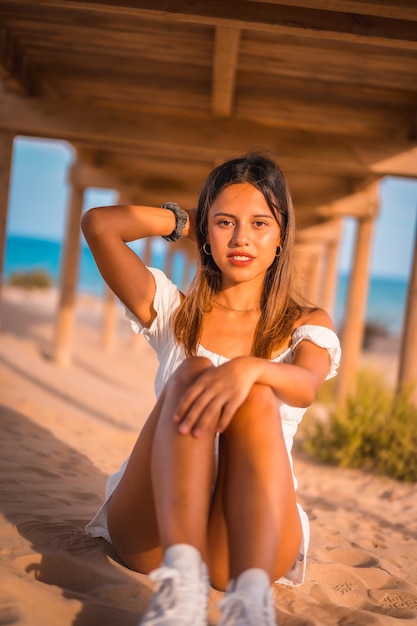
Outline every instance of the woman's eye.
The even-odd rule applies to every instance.
[[[230,220],[222,220],[218,222],[218,225],[223,226],[229,226],[233,224]]]
[[[266,226],[266,222],[262,221],[257,221],[253,224],[255,224],[255,226],[260,228]]]

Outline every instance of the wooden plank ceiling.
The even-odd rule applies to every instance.
[[[300,227],[327,219],[338,212],[334,202],[358,191],[383,175],[417,176],[417,7],[415,0],[273,0],[259,1],[155,0],[0,0],[0,127],[21,134],[66,139],[79,148],[88,166],[78,171],[79,181],[92,185],[117,185],[142,201],[155,202],[173,198],[188,205],[194,204],[203,179],[215,163],[253,148],[268,149],[280,161],[289,178]],[[344,201],[342,213],[367,211]]]

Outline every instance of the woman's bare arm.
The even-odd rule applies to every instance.
[[[246,398],[255,382],[269,386],[281,401],[294,407],[308,407],[313,401],[316,393],[329,371],[330,358],[327,350],[307,340],[303,340],[295,349],[292,363],[272,362],[266,359],[252,356],[237,357],[217,367],[206,370],[187,391],[180,403],[174,418],[178,424],[180,432],[185,434],[191,431],[198,436],[213,419],[218,421],[218,431],[222,432],[226,429],[236,411]],[[329,316],[323,311],[319,310],[305,319],[306,323],[333,328]]]
[[[152,236],[161,236],[170,235],[175,227],[175,215],[169,210],[155,207],[122,205],[118,206],[100,207],[91,209],[84,214],[81,223],[82,230],[101,274],[105,281],[130,311],[136,315],[142,324],[149,327],[156,314],[153,308],[153,303],[155,292],[155,285],[153,277],[142,261],[129,247],[126,243]],[[189,228],[188,222],[183,231],[183,235],[187,236]]]

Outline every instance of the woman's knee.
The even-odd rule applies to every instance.
[[[186,388],[191,384],[196,381],[201,374],[209,368],[214,367],[210,360],[204,357],[192,356],[185,359],[178,367],[174,373],[173,373],[168,382],[168,387],[174,387],[175,389],[182,388]]]
[[[277,397],[269,386],[261,384],[254,384],[246,399],[237,413],[237,419],[243,419],[251,421],[249,422],[259,423],[260,417],[263,421],[268,420],[278,421],[279,415],[279,405]]]
[[[229,426],[223,434],[232,439],[236,437],[241,433],[246,441],[259,441],[259,438],[276,443],[276,437],[282,439],[282,428],[279,409],[279,401],[269,386],[261,384],[255,384],[244,402],[234,416]]]
[[[260,410],[264,409],[270,412],[277,414],[278,410],[278,400],[271,387],[267,385],[257,383],[252,386],[252,388],[246,400],[247,404],[255,407],[259,407]]]

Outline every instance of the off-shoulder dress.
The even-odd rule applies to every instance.
[[[143,335],[156,352],[159,364],[155,380],[155,393],[158,398],[167,380],[185,358],[184,350],[175,342],[172,331],[172,315],[180,303],[180,291],[160,269],[149,268],[155,278],[156,290],[154,301],[154,308],[157,314],[149,328],[143,327],[139,321],[130,311],[126,311],[134,332]],[[306,340],[326,349],[329,354],[329,369],[326,380],[335,376],[340,359],[340,344],[337,335],[326,327],[314,325],[301,325],[295,329],[290,346],[272,361],[276,362],[291,363],[295,348],[301,341]],[[94,537],[102,537],[111,542],[107,524],[107,510],[110,497],[123,475],[128,459],[126,459],[118,471],[109,477],[106,486],[104,503],[91,521],[86,526],[86,533]],[[309,519],[301,506],[297,504],[299,510],[303,533],[303,539],[298,557],[290,571],[276,582],[293,586],[301,585],[305,576],[306,557],[310,533]],[[305,408],[294,407],[280,403],[280,414],[285,442],[291,466],[293,469],[292,448],[294,436],[305,412]],[[209,351],[200,345],[197,354],[208,358],[216,366],[229,361],[226,357]],[[297,481],[293,472],[294,484],[297,489]]]

